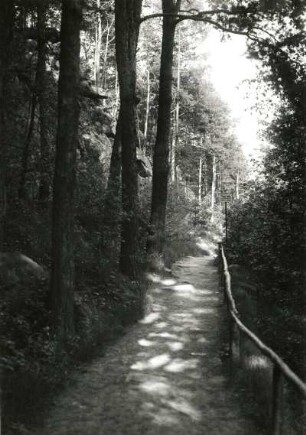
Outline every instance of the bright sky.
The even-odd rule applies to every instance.
[[[207,62],[211,70],[211,80],[216,90],[229,107],[236,125],[235,128],[236,134],[243,147],[246,157],[253,156],[257,154],[260,147],[260,141],[257,137],[258,127],[258,119],[254,107],[256,100],[255,86],[250,86],[244,81],[256,78],[256,62],[246,57],[246,45],[244,36],[232,35],[230,40],[220,41],[220,32],[212,29],[205,41],[203,50],[208,55]]]

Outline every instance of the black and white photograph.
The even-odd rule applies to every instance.
[[[0,435],[306,435],[306,0],[0,0]]]

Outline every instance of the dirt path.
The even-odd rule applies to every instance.
[[[84,373],[79,376],[74,386],[69,389],[59,398],[46,423],[46,427],[38,432],[42,435],[181,435],[196,434],[219,435],[253,435],[257,433],[251,423],[242,416],[230,388],[219,356],[220,346],[219,337],[221,309],[221,297],[218,291],[218,281],[217,270],[211,257],[188,258],[174,265],[174,279],[161,280],[155,275],[156,286],[152,290],[153,310],[144,320],[130,328],[125,336],[109,349],[106,355],[90,364]]]

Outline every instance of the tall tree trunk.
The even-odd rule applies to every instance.
[[[35,125],[35,119],[37,104],[39,105],[39,115],[40,143],[40,171],[39,200],[43,201],[47,199],[50,193],[49,179],[47,171],[49,159],[49,147],[47,135],[47,120],[46,115],[48,103],[45,93],[46,79],[46,42],[45,37],[46,15],[46,5],[43,1],[37,7],[38,48],[37,53],[37,61],[35,70],[34,87],[30,105],[30,112],[27,129],[26,137],[23,150],[22,159],[21,176],[19,186],[19,198],[27,198],[27,193],[26,178],[27,178],[29,154],[31,142]]]
[[[27,132],[22,154],[21,170],[21,174],[19,186],[18,195],[20,199],[24,199],[27,197],[26,176],[27,178],[28,167],[29,151],[35,123],[35,116],[37,101],[37,97],[35,89],[34,89],[30,104],[29,117],[27,125]],[[35,88],[36,86],[36,77],[35,79]],[[37,73],[36,76],[37,78]]]
[[[97,11],[96,33],[95,38],[95,46],[94,61],[95,59],[94,66],[94,78],[97,90],[100,86],[100,60],[101,50],[102,28],[101,15],[100,11]],[[99,10],[100,6],[100,0],[97,0],[97,7]]]
[[[203,157],[203,162],[204,184],[204,196],[206,196],[209,190],[208,185],[208,177],[209,173],[208,169],[208,165],[206,152],[204,152]]]
[[[54,182],[52,234],[52,264],[51,301],[59,337],[65,342],[74,332],[74,305],[73,296],[75,284],[74,246],[74,219],[76,180],[76,152],[78,140],[79,106],[78,100],[79,78],[80,43],[80,30],[82,17],[81,0],[63,0],[61,31],[60,69],[58,99],[58,123]]]
[[[176,150],[178,145],[179,139],[179,122],[180,100],[180,85],[181,63],[181,34],[180,27],[178,27],[178,42],[177,65],[177,93],[175,107],[175,111],[174,128],[172,144],[171,157],[171,179],[174,184],[176,180]]]
[[[106,89],[107,83],[107,70],[108,56],[110,40],[110,32],[114,22],[112,19],[111,23],[107,22],[107,29],[105,47],[104,53],[103,72],[103,78],[102,85],[104,89]]]
[[[119,88],[118,77],[118,73],[116,70],[115,77],[115,84],[114,88],[115,92],[115,102],[114,107],[112,111],[112,115],[115,120],[119,111],[120,101]]]
[[[142,0],[115,0],[115,7],[116,56],[118,73],[120,94],[120,120],[122,147],[122,208],[123,214],[121,236],[121,248],[119,266],[122,273],[134,279],[137,275],[137,260],[136,262],[138,231],[137,218],[138,186],[138,179],[136,167],[136,149],[138,142],[136,123],[136,52],[138,40],[140,17],[142,4]]]
[[[5,84],[8,62],[8,58],[10,41],[13,25],[14,9],[13,0],[1,0],[0,3],[0,157],[1,155],[0,162],[0,249],[2,249],[4,230],[4,226],[6,211],[6,163],[7,151],[5,133]]]
[[[211,194],[211,211],[212,213],[211,218],[212,223],[214,219],[213,212],[214,214],[215,200],[216,181],[216,159],[215,155],[213,155],[212,160],[212,175]]]
[[[175,156],[176,150],[175,152],[176,144],[176,116],[174,116],[173,123],[173,129],[171,141],[171,146],[169,152],[170,156],[169,160],[170,164],[170,173],[171,183],[175,184],[175,164],[176,164],[175,160],[176,154]]]
[[[235,188],[236,198],[238,200],[240,195],[239,192],[239,170],[237,170],[236,179],[236,184]]]
[[[148,241],[148,250],[154,252],[162,252],[165,235],[165,226],[168,186],[169,164],[168,160],[169,154],[169,144],[171,120],[172,88],[173,71],[172,73],[176,19],[175,17],[168,14],[176,14],[180,7],[180,1],[167,0],[163,0],[162,4],[164,16],[163,19],[163,29],[161,59],[159,89],[159,104],[157,126],[157,133],[153,159],[152,199],[151,208],[151,223],[153,234]]]
[[[199,163],[199,167],[198,184],[198,200],[199,206],[201,206],[202,200],[202,169],[203,161],[202,156],[200,156]]]
[[[144,141],[146,141],[147,140],[148,130],[149,112],[150,110],[150,71],[149,66],[148,64],[147,73],[147,90],[146,109],[145,117],[144,134]]]
[[[37,90],[39,109],[40,146],[40,175],[39,196],[39,200],[42,202],[48,200],[50,193],[50,187],[48,169],[50,157],[50,149],[48,141],[48,132],[47,111],[48,103],[46,93],[46,52],[47,48],[45,35],[46,21],[46,4],[42,3],[37,6],[38,47],[37,68]]]

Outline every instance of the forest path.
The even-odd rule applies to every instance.
[[[75,384],[60,396],[44,427],[38,432],[43,435],[59,435],[63,434],[80,435],[177,435],[197,434],[218,435],[251,435],[257,433],[252,424],[242,415],[231,388],[219,355],[221,349],[220,330],[222,322],[222,297],[218,291],[218,275],[212,256],[197,258],[189,257],[175,264],[173,269],[174,279],[160,279],[155,274],[155,284],[151,291],[153,299],[153,311],[139,323],[129,328],[126,334],[116,344],[109,348],[105,356],[96,360],[87,367],[84,373],[78,375]]]

